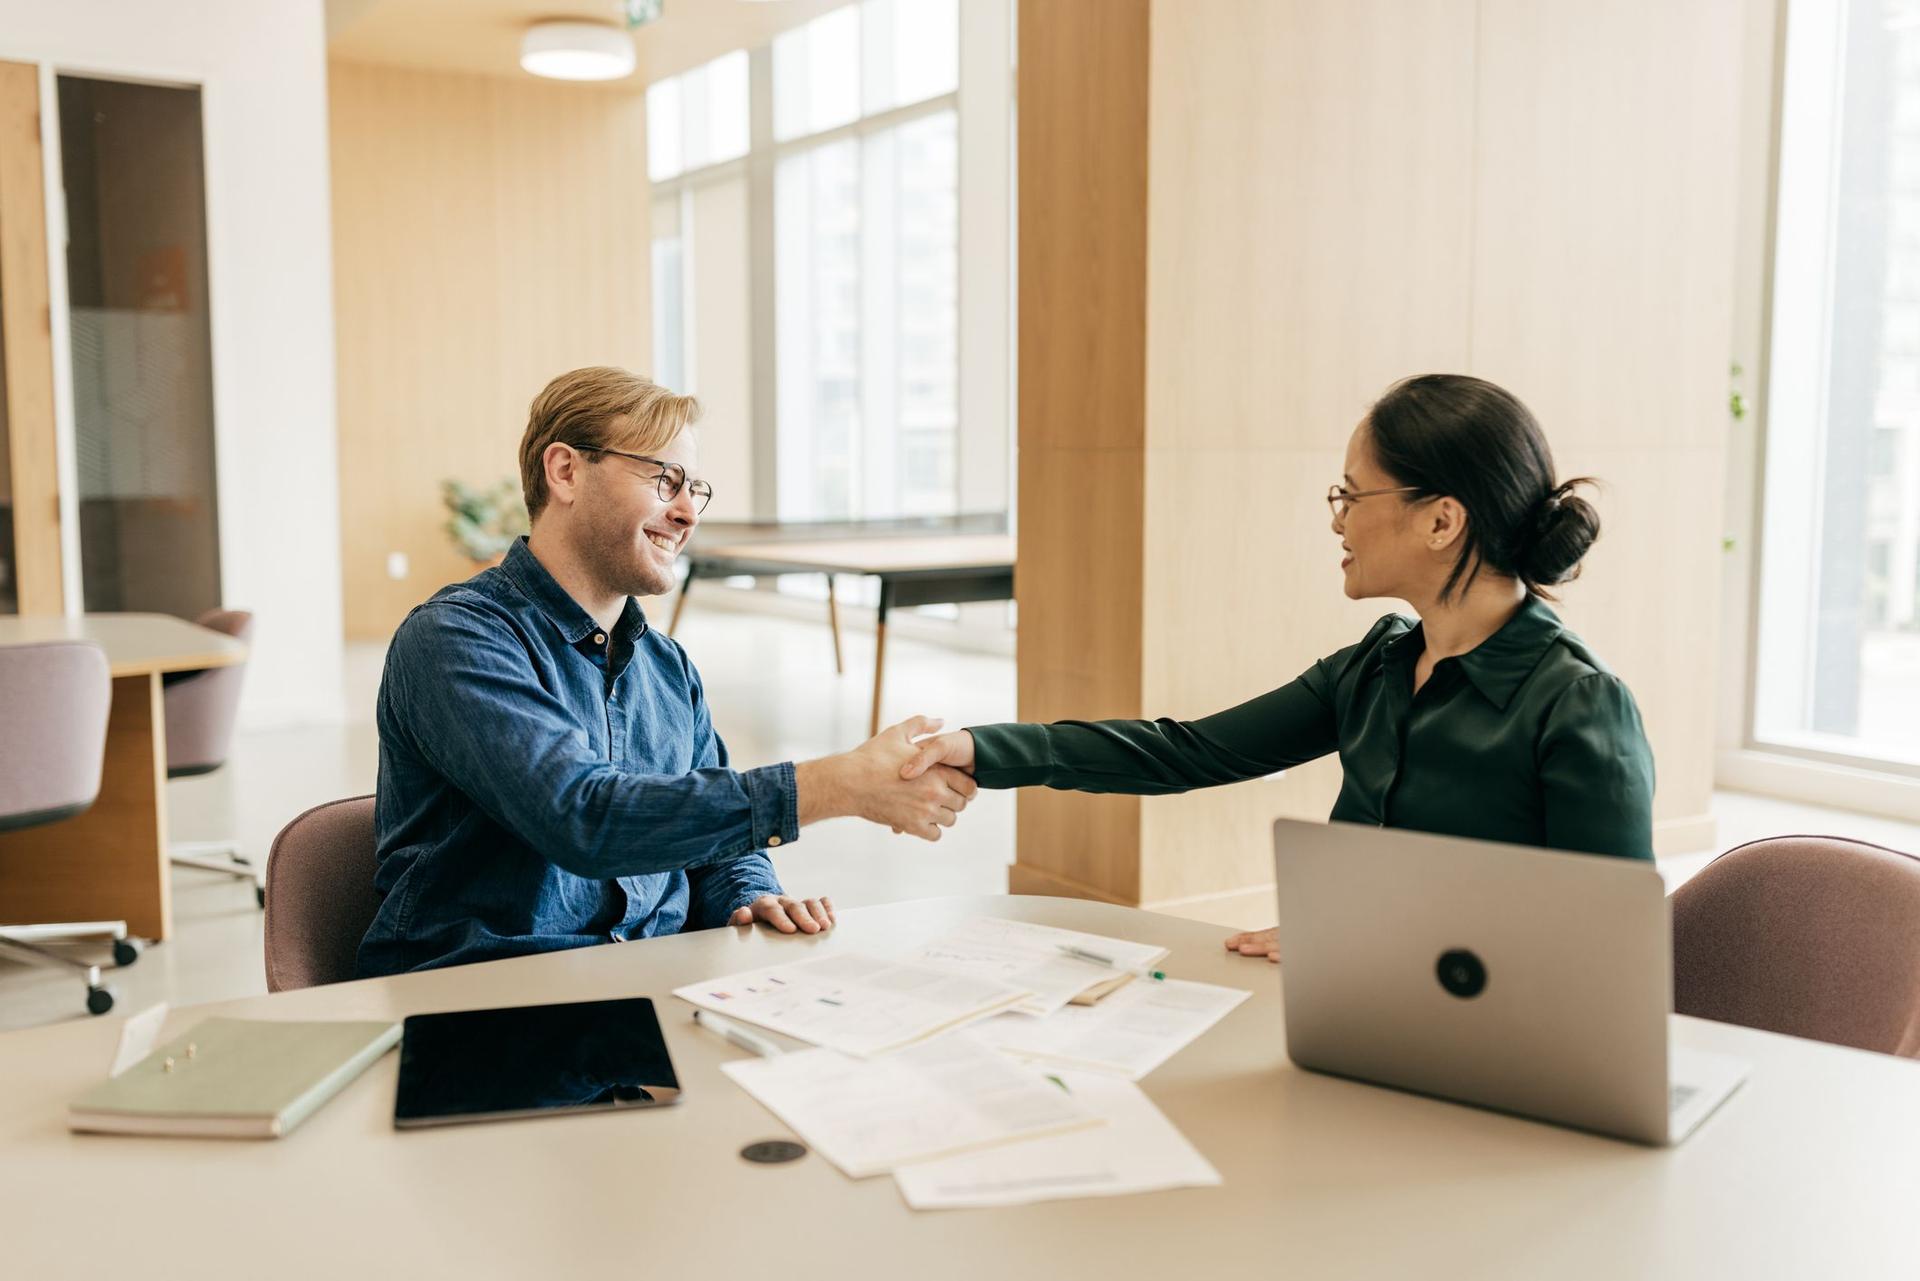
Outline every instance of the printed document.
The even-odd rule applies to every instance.
[[[882,1058],[860,1059],[822,1048],[769,1058],[724,1062],[721,1070],[799,1134],[814,1149],[852,1178],[889,1172],[897,1166],[1018,1139],[1101,1124],[1100,1119],[1042,1073],[1001,1055],[962,1033],[941,1037]]]
[[[1045,1015],[1066,1005],[1077,996],[1127,971],[1152,966],[1166,957],[1167,948],[1025,922],[992,918],[976,918],[923,947],[911,960],[951,972],[996,980],[1027,989],[1031,995],[1014,1008],[1024,1013]],[[1114,961],[1113,967],[1067,955],[1064,948],[1071,947]]]
[[[678,988],[674,994],[694,1005],[817,1045],[860,1056],[882,1054],[1012,1007],[1029,995],[1026,989],[989,978],[980,978],[854,952],[840,952],[796,963],[768,967]]]
[[[1138,1081],[1198,1037],[1251,995],[1244,990],[1171,979],[1163,981],[1133,981],[1093,1006],[1068,1006],[1042,1018],[1004,1013],[977,1026],[977,1037],[1007,1052],[1045,1064],[1090,1070]]]
[[[893,1173],[907,1204],[916,1209],[1004,1206],[1059,1199],[1121,1195],[1177,1187],[1219,1185],[1220,1175],[1136,1085],[1117,1077],[1061,1070],[1055,1077],[1078,1102],[1107,1124],[969,1152],[935,1161],[900,1166]]]

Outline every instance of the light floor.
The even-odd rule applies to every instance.
[[[680,635],[702,670],[718,728],[738,766],[822,755],[853,745],[865,737],[872,662],[872,635],[848,631],[845,676],[835,677],[827,631],[818,623],[731,609],[690,609]],[[241,733],[228,766],[214,774],[169,783],[170,827],[177,840],[213,840],[233,835],[258,862],[286,821],[314,803],[372,792],[377,764],[372,708],[381,657],[379,646],[348,648],[347,723]],[[938,844],[925,844],[849,818],[809,827],[803,839],[774,857],[789,892],[831,895],[837,905],[849,907],[932,896],[1004,892],[1013,845],[1013,794],[984,792]],[[251,884],[189,869],[174,870],[175,937],[113,976],[119,1014],[162,1000],[181,1005],[263,993],[262,922]],[[959,725],[1009,719],[1016,709],[1013,660],[895,635],[889,636],[887,721],[921,711]],[[1793,832],[1834,832],[1906,849],[1920,848],[1918,826],[1732,793],[1716,795],[1720,850],[1762,836]],[[0,1030],[84,1017],[81,984],[62,974],[0,962]],[[1689,875],[1717,851],[1706,850],[1662,862],[1670,881]]]

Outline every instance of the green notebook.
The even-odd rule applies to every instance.
[[[384,1022],[290,1022],[211,1018],[153,1051],[144,1059],[70,1103],[68,1123],[74,1131],[221,1137],[278,1137],[292,1130],[400,1040],[401,1024]]]

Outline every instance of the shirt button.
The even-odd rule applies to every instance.
[[[769,848],[778,847],[782,842],[780,836],[776,834],[768,837],[765,843]]]
[[[603,633],[596,632],[593,636],[593,642],[597,645],[603,645],[606,639]]]

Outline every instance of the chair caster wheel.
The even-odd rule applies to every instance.
[[[87,1010],[94,1015],[102,1015],[110,1011],[114,1004],[114,995],[110,990],[103,988],[89,989],[86,1000]]]
[[[256,884],[256,901],[259,908],[264,909],[266,896],[264,885]]]
[[[112,956],[115,966],[123,968],[133,965],[142,954],[143,946],[135,939],[116,939],[112,945]]]

